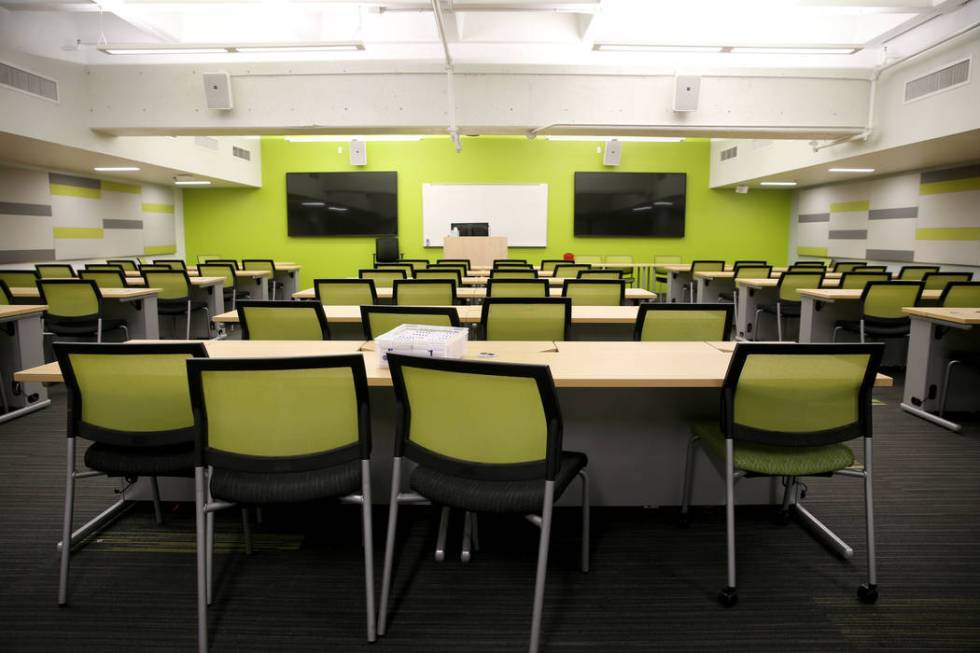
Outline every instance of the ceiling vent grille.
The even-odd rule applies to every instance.
[[[720,160],[723,161],[729,160],[737,157],[737,146],[736,146],[720,151]]]
[[[907,82],[905,86],[905,102],[913,101],[968,83],[970,79],[971,60],[969,58],[946,66],[940,69]]]
[[[233,156],[248,161],[250,160],[250,151],[246,149],[237,146],[233,146]]]
[[[56,102],[59,102],[59,89],[56,81],[5,63],[0,62],[0,85],[37,97]]]
[[[217,138],[206,136],[195,136],[195,144],[201,147],[213,150],[219,150],[219,142]]]

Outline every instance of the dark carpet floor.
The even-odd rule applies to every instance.
[[[737,522],[740,603],[733,609],[720,608],[714,596],[724,582],[724,510],[719,508],[695,510],[690,528],[675,526],[676,509],[594,509],[592,572],[577,572],[579,513],[574,509],[558,509],[545,603],[542,651],[726,650],[737,651],[980,650],[980,430],[976,421],[962,434],[953,434],[903,413],[899,408],[900,386],[875,393],[885,403],[876,407],[876,504],[878,521],[880,601],[871,607],[857,602],[854,591],[865,579],[862,483],[846,478],[809,480],[808,506],[856,548],[854,561],[840,561],[795,524],[779,525],[768,508],[739,508]],[[451,530],[450,561],[432,561],[437,513],[430,507],[405,508],[399,533],[400,553],[389,634],[371,646],[364,641],[364,607],[358,508],[330,504],[268,511],[256,534],[257,553],[245,557],[237,511],[218,515],[215,602],[210,611],[210,638],[215,651],[521,651],[527,647],[537,531],[520,517],[481,516],[482,550],[466,566],[458,561],[458,519]],[[156,527],[149,507],[137,506],[73,556],[69,608],[57,608],[57,553],[63,497],[65,399],[61,389],[53,388],[53,407],[0,427],[0,651],[191,651],[195,644],[195,573],[192,505],[167,503],[167,523]],[[79,481],[77,525],[111,502],[113,484],[105,480]],[[375,511],[376,562],[379,584],[386,509]]]

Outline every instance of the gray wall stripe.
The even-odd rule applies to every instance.
[[[9,202],[0,202],[0,214],[9,215],[36,216],[52,216],[52,207],[49,205]]]
[[[867,238],[867,230],[829,230],[828,235],[829,239],[856,239],[858,240]]]
[[[976,177],[980,177],[980,165],[967,166],[921,173],[920,183],[924,184],[931,183],[956,180]]]
[[[869,220],[896,219],[902,219],[917,218],[918,212],[918,207],[907,207],[905,208],[883,209],[877,209],[869,211]]]
[[[0,250],[0,264],[31,263],[41,261],[51,261],[55,260],[55,250],[12,250],[4,251]]]
[[[49,183],[54,184],[72,186],[84,188],[88,188],[101,189],[101,182],[97,179],[93,179],[55,173],[49,173]]]
[[[102,223],[104,229],[143,229],[143,221],[139,220],[113,219],[104,219]]]
[[[902,262],[912,262],[914,259],[914,251],[898,250],[872,249],[866,250],[866,259],[873,260],[878,260]]]
[[[798,216],[798,222],[801,223],[826,222],[830,222],[830,213],[821,213],[817,214],[802,214]]]

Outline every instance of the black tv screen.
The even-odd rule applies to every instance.
[[[575,172],[574,236],[679,237],[685,234],[686,173],[665,173]]]
[[[397,234],[397,172],[352,172],[286,173],[288,236],[369,236]]]

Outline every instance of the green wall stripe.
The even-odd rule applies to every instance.
[[[938,182],[921,184],[919,195],[929,195],[980,190],[980,177],[969,178]]]
[[[176,254],[176,245],[158,245],[156,246],[144,246],[144,255]]]
[[[961,228],[921,228],[916,230],[916,240],[940,240],[965,241],[980,240],[980,228],[967,227]]]
[[[830,212],[832,213],[855,212],[866,211],[870,210],[870,200],[861,200],[859,201],[855,201],[832,203],[830,206]]]
[[[175,205],[159,203],[142,203],[142,211],[145,213],[155,213],[174,214],[175,210]]]
[[[797,255],[801,256],[828,257],[828,248],[824,247],[817,247],[797,246]]]
[[[57,184],[52,183],[49,187],[51,195],[68,196],[92,199],[101,199],[101,189],[77,186]]]
[[[101,181],[101,190],[107,191],[135,194],[140,194],[142,191],[141,186],[137,185],[110,181]]]
[[[62,227],[55,227],[53,230],[55,239],[102,239],[104,236],[104,230],[101,228]]]

